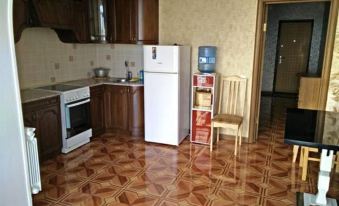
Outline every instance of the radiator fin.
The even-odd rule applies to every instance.
[[[30,182],[32,194],[36,194],[40,192],[42,188],[41,187],[41,183],[40,170],[38,153],[37,140],[35,137],[35,128],[33,128],[25,127],[26,144],[27,150],[28,168],[29,172]]]

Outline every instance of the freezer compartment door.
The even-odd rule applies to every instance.
[[[179,46],[166,46],[146,45],[148,46],[144,46],[144,71],[147,72],[170,73],[178,73],[179,69],[179,49],[180,51]]]
[[[144,82],[144,94],[145,116],[145,141],[151,142],[174,145],[179,145],[178,138],[178,105],[178,74],[147,73],[145,73]]]

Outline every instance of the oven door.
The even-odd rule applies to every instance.
[[[90,120],[90,100],[89,98],[87,99],[83,99],[76,102],[69,103],[65,105],[65,110],[67,138],[70,138],[74,136],[90,129],[91,129]]]

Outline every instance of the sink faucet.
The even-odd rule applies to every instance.
[[[128,79],[129,66],[129,62],[126,60],[125,59],[125,63],[126,75],[126,79]]]
[[[129,80],[132,78],[132,74],[129,70],[129,63],[126,59],[125,61],[126,75],[126,79]]]

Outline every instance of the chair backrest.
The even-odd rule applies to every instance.
[[[224,76],[222,79],[220,86],[219,95],[219,106],[218,113],[221,114],[227,114],[243,116],[244,114],[244,109],[246,97],[247,84],[247,80],[245,77],[239,76]]]

